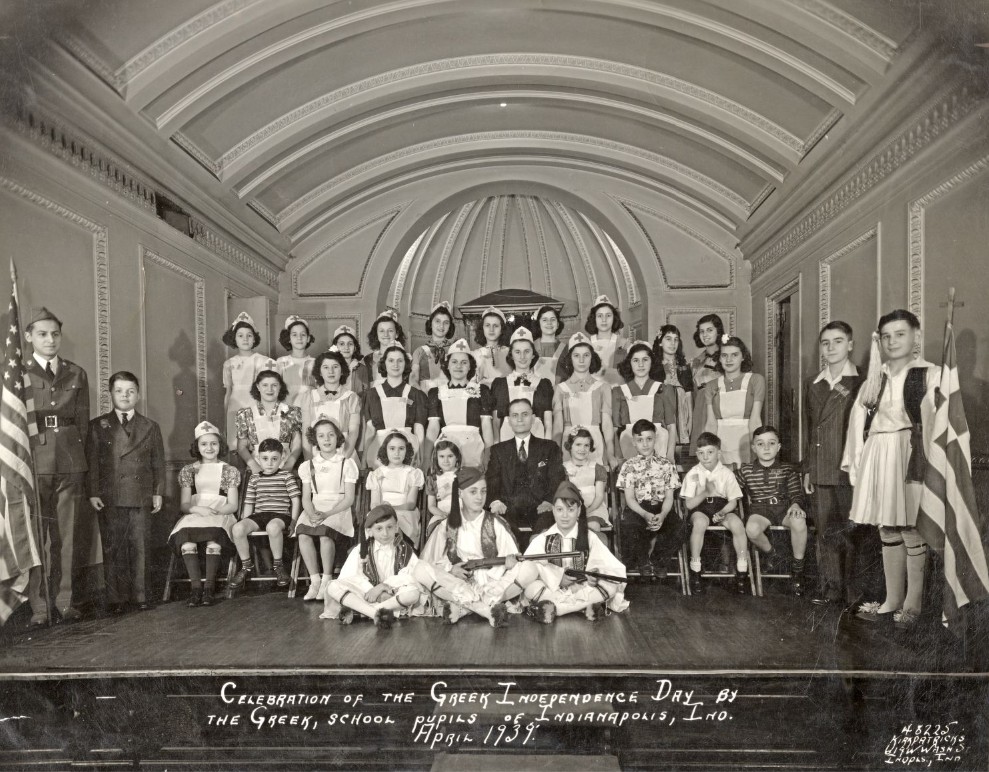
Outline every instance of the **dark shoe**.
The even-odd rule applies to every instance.
[[[803,596],[805,591],[804,586],[804,579],[802,573],[793,573],[791,580],[791,589],[794,596],[799,597]]]
[[[135,603],[135,607],[137,611],[149,611],[154,608],[153,604],[147,601],[143,601]]]
[[[27,625],[30,628],[41,628],[47,625],[47,612],[33,613]]]
[[[77,609],[73,607],[69,607],[60,611],[60,623],[65,624],[71,624],[80,621],[83,617],[82,613]]]
[[[233,592],[243,589],[249,580],[252,573],[252,569],[245,569],[241,568],[235,575],[228,585],[228,589]]]
[[[668,568],[665,560],[661,560],[653,564],[653,568],[656,579],[666,579],[668,576]]]
[[[387,630],[391,628],[395,620],[395,614],[389,609],[381,608],[376,611],[373,621],[374,625],[380,629]]]
[[[657,579],[655,572],[651,563],[646,563],[639,569],[640,579],[643,582],[655,583]]]
[[[526,606],[524,610],[525,614],[536,621],[545,624],[552,624],[555,620],[557,613],[556,606],[552,601],[544,600]]]
[[[208,585],[204,590],[202,595],[201,606],[212,606],[215,602],[214,587]]]
[[[689,575],[689,579],[690,591],[692,595],[703,595],[705,591],[704,584],[700,572],[689,569],[688,573]]]
[[[600,602],[590,606],[585,609],[585,617],[592,622],[596,622],[602,619],[608,615],[608,608],[606,603]]]
[[[750,588],[750,584],[748,574],[747,572],[740,572],[736,570],[735,575],[736,592],[741,595],[745,595],[749,594]]]
[[[276,580],[276,586],[280,588],[284,588],[289,586],[291,579],[290,575],[283,564],[280,564],[274,567],[274,573]]]
[[[193,590],[190,594],[189,598],[187,602],[187,607],[193,608],[201,605],[202,601],[202,592],[199,590]]]
[[[494,605],[491,610],[491,617],[489,621],[491,626],[495,628],[504,627],[508,626],[509,622],[509,616],[506,605],[503,601]]]

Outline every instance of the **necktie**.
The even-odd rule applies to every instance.
[[[121,426],[125,431],[129,433],[128,426],[130,421],[128,415],[125,413],[123,413],[120,420]]]
[[[524,440],[519,444],[518,457],[520,462],[524,464],[527,460],[527,454]]]
[[[53,381],[55,376],[54,371],[52,367],[51,361],[47,361],[45,369],[46,375]]]

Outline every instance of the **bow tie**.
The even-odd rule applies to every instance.
[[[324,389],[324,393],[328,396],[336,396],[339,392],[336,390],[332,390]]]
[[[448,385],[448,389],[466,389],[467,385],[468,384],[457,384],[449,383]]]
[[[516,377],[514,381],[514,385],[517,386],[521,385],[528,386],[532,385],[528,376],[529,375],[521,375]]]
[[[441,362],[445,359],[447,347],[443,345],[431,344],[427,344],[428,347],[434,359],[434,361]]]

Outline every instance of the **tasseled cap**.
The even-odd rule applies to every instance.
[[[377,522],[391,518],[397,518],[397,514],[392,504],[385,502],[371,509],[365,517],[363,525],[364,529],[369,529]]]
[[[463,467],[458,470],[456,477],[459,489],[463,489],[469,487],[480,480],[484,479],[484,475],[482,471],[475,467]]]
[[[565,480],[558,485],[553,497],[554,501],[558,499],[569,500],[579,504],[583,500],[578,488],[570,480]]]

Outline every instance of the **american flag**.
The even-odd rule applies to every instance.
[[[4,352],[2,391],[0,398],[0,521],[0,625],[24,599],[30,568],[40,565],[40,558],[31,523],[31,507],[35,501],[35,476],[29,438],[37,433],[33,401],[29,396],[27,376],[21,349],[22,344],[15,268],[11,261],[12,290]]]
[[[944,600],[944,618],[949,628],[958,633],[963,632],[963,609],[966,604],[989,597],[989,572],[984,544],[987,523],[977,508],[971,473],[970,437],[959,386],[953,328],[950,319],[946,327],[943,364],[935,403],[936,409],[932,434],[933,440],[929,454],[917,525],[918,530],[927,543],[943,556],[945,585]]]

